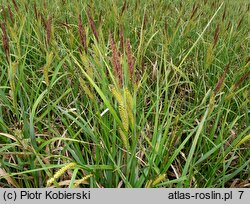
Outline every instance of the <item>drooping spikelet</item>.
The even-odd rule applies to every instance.
[[[81,179],[75,181],[73,187],[74,188],[78,188],[80,184],[82,184],[86,182],[86,180],[93,176],[93,174],[90,174],[86,176]]]
[[[161,174],[153,181],[152,186],[154,186],[158,184],[165,179],[166,175],[167,174]]]
[[[76,163],[70,163],[68,164],[56,172],[53,177],[48,180],[47,182],[47,186],[49,186],[57,179],[62,175],[68,170],[74,168],[76,165]]]

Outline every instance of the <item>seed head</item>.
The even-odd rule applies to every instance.
[[[99,37],[95,24],[90,12],[90,10],[88,10],[87,13],[88,20],[92,31],[97,41],[99,40]]]
[[[52,16],[49,16],[47,21],[46,24],[46,45],[48,48],[51,39],[51,35],[52,25]]]
[[[85,51],[86,53],[87,51],[87,47],[86,38],[86,34],[82,24],[81,17],[81,16],[79,13],[78,20],[78,30],[80,38],[81,45],[82,45]]]
[[[18,12],[18,6],[16,0],[12,0],[12,2],[15,8],[16,12]]]
[[[114,36],[110,33],[109,38],[110,40],[110,44],[112,52],[112,64],[114,69],[114,73],[116,77],[118,80],[120,86],[122,86],[123,80],[123,76],[122,67],[120,63],[120,56],[115,44],[113,37]]]
[[[227,71],[228,72],[230,65],[230,63],[228,63],[221,78],[219,80],[217,84],[215,89],[215,93],[218,93],[223,83],[226,76]]]
[[[2,37],[3,41],[3,48],[7,59],[8,59],[10,52],[9,45],[9,41],[6,28],[6,24],[5,23],[1,23],[1,28],[3,33]]]
[[[130,41],[128,38],[126,41],[126,51],[128,62],[129,72],[130,78],[132,81],[133,83],[134,68],[134,59],[131,46]]]

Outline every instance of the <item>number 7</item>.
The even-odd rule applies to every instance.
[[[237,191],[241,194],[240,195],[239,199],[241,199],[244,192],[245,191]]]

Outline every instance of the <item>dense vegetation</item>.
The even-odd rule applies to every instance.
[[[102,1],[50,0],[1,0],[0,30],[0,187],[7,187],[199,187],[249,187],[250,163],[249,141],[250,137],[250,57],[249,53],[250,3],[245,0],[228,0],[224,1],[212,0],[183,1],[151,0],[108,0]]]

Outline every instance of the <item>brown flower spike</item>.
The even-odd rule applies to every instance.
[[[109,37],[110,41],[111,51],[112,49],[112,64],[114,69],[114,73],[118,80],[120,86],[122,86],[123,82],[123,76],[122,67],[120,63],[120,56],[116,47],[113,37],[114,36],[110,33]]]
[[[133,55],[131,46],[130,41],[128,38],[126,41],[126,51],[128,62],[129,72],[130,78],[132,81],[133,84],[134,67],[134,63],[135,64]]]
[[[3,33],[2,37],[3,43],[3,47],[7,60],[8,58],[10,53],[9,44],[9,40],[7,34],[6,26],[5,23],[1,23],[1,28]]]
[[[87,11],[87,15],[90,25],[91,29],[97,41],[99,40],[99,38],[97,30],[93,19],[90,13],[90,10]]]
[[[82,24],[81,17],[81,16],[79,13],[78,20],[78,30],[80,38],[81,45],[82,45],[85,51],[86,53],[87,51],[87,47],[86,38],[86,34]]]

